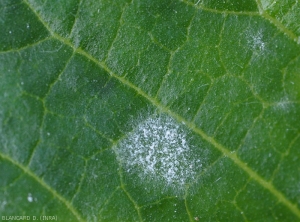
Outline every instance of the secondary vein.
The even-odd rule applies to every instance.
[[[52,195],[64,204],[77,219],[77,220],[81,222],[85,221],[75,209],[69,201],[68,201],[45,182],[35,174],[27,167],[24,166],[16,161],[10,157],[4,154],[0,153],[0,157],[5,160],[11,163],[21,169],[23,172],[31,177],[37,182],[44,188],[49,191]]]

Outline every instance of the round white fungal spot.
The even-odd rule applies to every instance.
[[[134,131],[115,148],[119,160],[126,171],[130,173],[137,173],[143,182],[148,179],[156,182],[160,181],[164,184],[172,187],[176,187],[176,190],[183,190],[185,184],[192,181],[201,167],[200,160],[196,158],[196,155],[193,155],[186,133],[182,126],[171,118],[166,116],[156,115],[155,116],[147,119],[140,123]]]
[[[33,202],[33,198],[31,193],[29,193],[27,197],[28,202]]]

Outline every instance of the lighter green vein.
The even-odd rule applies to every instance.
[[[260,13],[261,15],[263,12],[263,8],[262,4],[260,0],[256,0],[257,5]]]
[[[73,196],[71,202],[72,204],[74,200],[79,193],[80,193],[82,185],[86,175],[87,167],[87,160],[85,160],[85,163],[83,172],[80,179],[79,185],[76,190],[76,191]]]
[[[204,133],[201,129],[197,128],[195,124],[186,120],[185,119],[162,105],[156,100],[148,95],[143,91],[139,88],[127,80],[121,77],[114,73],[107,67],[105,63],[100,62],[88,53],[83,50],[79,48],[78,49],[68,40],[58,35],[52,31],[49,27],[42,19],[36,11],[31,6],[26,0],[24,0],[25,4],[34,12],[37,17],[53,36],[54,37],[76,50],[76,51],[100,66],[100,67],[104,69],[112,76],[120,81],[120,82],[136,91],[139,94],[145,98],[155,106],[164,112],[168,114],[178,121],[183,123],[192,130],[214,146],[233,161],[237,165],[247,173],[252,178],[256,181],[262,186],[271,192],[281,202],[285,205],[296,215],[300,218],[300,211],[295,204],[293,204],[280,192],[269,182],[265,180],[249,167],[241,160],[237,157],[236,153],[232,153],[226,148],[220,144],[213,138]]]
[[[297,42],[298,40],[298,36],[288,29],[280,22],[274,18],[264,11],[260,0],[256,0],[258,6],[259,12],[238,12],[234,11],[220,10],[208,8],[202,5],[198,5],[193,3],[186,0],[181,0],[180,1],[186,3],[184,4],[190,5],[196,8],[197,9],[201,9],[201,10],[210,12],[218,14],[224,14],[241,15],[256,16],[260,15],[277,27],[281,32],[285,33],[288,37]]]
[[[284,26],[282,23],[275,19],[265,12],[264,13],[263,11],[262,16],[273,24],[280,30],[290,38],[296,42],[298,41],[298,38],[296,34],[295,34]]]
[[[10,182],[6,184],[0,188],[1,191],[5,191],[7,190],[15,184],[23,177],[24,177],[25,173],[23,172],[18,175],[20,176],[18,176]]]
[[[261,1],[262,0],[256,0],[260,13],[263,17],[273,24],[280,30],[284,33],[290,38],[294,40],[296,43],[298,40],[298,36],[288,29],[280,22],[271,16],[265,11],[264,12],[263,7]]]
[[[119,186],[115,188],[115,189],[106,200],[103,204],[103,205],[97,210],[101,213],[103,210],[108,204],[117,191],[122,187]]]
[[[132,203],[134,206],[136,210],[140,221],[143,221],[140,211],[140,209],[133,198],[132,197],[129,192],[128,192],[123,184],[121,184],[121,187],[123,191],[128,198]]]
[[[49,36],[45,38],[31,44],[27,45],[17,48],[12,48],[5,51],[0,51],[0,54],[4,54],[9,53],[17,52],[33,47],[42,43],[52,38],[52,36]]]
[[[21,169],[22,171],[31,177],[43,187],[47,190],[55,197],[64,204],[77,219],[79,221],[85,221],[69,202],[63,197],[58,193],[51,187],[35,174],[27,167],[26,167],[14,160],[10,157],[1,153],[0,152],[0,157],[10,162],[14,165]]]
[[[82,2],[81,0],[78,0],[77,9],[74,19],[72,26],[69,33],[69,37],[71,37],[72,34],[77,21],[79,12],[80,10],[80,6]]]
[[[134,206],[134,207],[136,210],[140,221],[143,221],[142,216],[140,210],[140,208],[135,201],[128,191],[126,189],[125,184],[123,180],[123,175],[121,169],[123,168],[120,166],[118,174],[119,174],[121,186],[120,186],[123,191],[128,198],[132,203]]]
[[[193,218],[188,206],[187,200],[188,190],[188,186],[185,191],[184,202],[186,210],[187,213],[190,221],[193,221]]]
[[[108,137],[104,134],[91,125],[86,118],[87,117],[83,117],[85,124],[85,125],[95,132],[100,136],[105,139],[109,141],[113,144],[114,143],[114,139],[113,141],[112,139]]]
[[[154,205],[158,205],[159,204],[163,201],[175,199],[179,198],[176,196],[166,196],[153,202],[147,203],[141,206],[140,205],[140,209],[150,207]]]
[[[45,108],[46,106],[46,102],[45,100],[47,96],[49,96],[50,93],[52,89],[55,85],[61,78],[61,77],[66,70],[74,55],[74,51],[73,51],[69,58],[66,61],[63,68],[61,70],[58,74],[56,78],[55,78],[53,82],[51,82],[49,86],[47,91],[42,99],[42,101],[44,105]]]

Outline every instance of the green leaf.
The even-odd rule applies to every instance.
[[[93,1],[1,0],[0,5],[0,210],[1,220],[13,220],[10,216],[48,217],[57,216],[58,221],[283,221],[300,221],[300,9],[300,5],[297,0],[282,1],[260,0],[223,1],[215,0],[144,0]]]

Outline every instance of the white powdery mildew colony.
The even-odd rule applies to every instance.
[[[142,180],[160,181],[169,186],[173,186],[180,190],[183,189],[185,184],[192,181],[201,167],[201,162],[192,154],[190,146],[187,139],[187,135],[179,124],[169,117],[165,116],[155,115],[155,116],[147,119],[139,124],[135,130],[115,148],[119,160],[122,164],[125,170],[129,173],[137,173]]]

